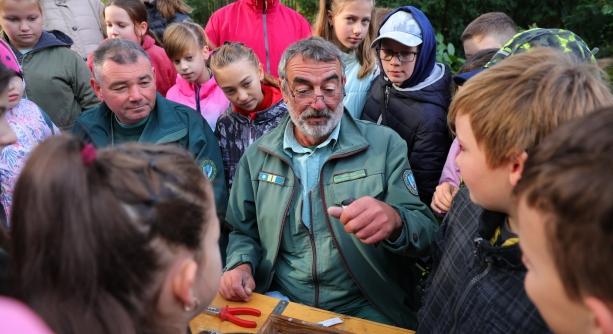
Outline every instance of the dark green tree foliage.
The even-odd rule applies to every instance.
[[[583,38],[591,48],[599,48],[597,58],[613,57],[613,0],[529,0],[471,0],[467,1],[447,0],[417,0],[413,1],[399,0],[376,0],[377,6],[393,8],[405,5],[412,5],[418,7],[428,15],[437,33],[437,43],[437,60],[450,64],[453,69],[457,69],[463,62],[460,36],[466,25],[480,14],[491,11],[502,11],[510,15],[520,27],[527,28],[533,26],[548,28],[565,28],[573,31]],[[218,8],[231,2],[230,0],[186,0],[194,9],[192,15],[195,21],[204,24],[212,12]],[[299,11],[313,23],[319,1],[315,0],[281,0],[287,5]]]

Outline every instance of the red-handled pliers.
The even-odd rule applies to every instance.
[[[209,306],[205,311],[205,312],[214,316],[218,316],[222,321],[229,321],[234,324],[246,328],[256,328],[257,324],[255,321],[247,320],[234,316],[237,315],[249,315],[258,317],[261,316],[261,311],[257,309],[248,307],[231,307],[227,306],[220,308]]]

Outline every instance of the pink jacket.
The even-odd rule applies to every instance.
[[[166,98],[170,100],[190,107],[200,111],[201,115],[205,118],[212,129],[215,129],[217,118],[229,108],[229,102],[223,92],[219,87],[213,77],[205,83],[200,85],[199,90],[199,109],[196,103],[196,85],[191,83],[184,79],[179,75],[177,75],[175,85],[170,88],[167,93]]]
[[[156,82],[156,90],[165,96],[169,88],[175,84],[176,70],[172,62],[165,53],[164,49],[156,45],[155,46],[155,41],[150,35],[145,35],[141,45],[148,55],[155,70]],[[92,74],[93,74],[93,53],[90,53],[87,58],[87,64]]]
[[[206,26],[205,31],[210,42],[216,46],[220,46],[227,41],[241,42],[253,49],[261,62],[265,71],[278,77],[278,64],[282,54],[289,45],[301,39],[311,36],[311,29],[307,20],[297,12],[285,6],[278,0],[239,0],[221,8],[212,14]]]

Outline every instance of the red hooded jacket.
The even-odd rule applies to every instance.
[[[278,65],[282,54],[287,47],[297,41],[311,36],[311,28],[309,22],[297,12],[285,6],[278,0],[239,0],[221,8],[212,14],[205,28],[206,34],[210,42],[216,46],[221,46],[225,41],[241,42],[254,50],[266,72],[278,77]]]

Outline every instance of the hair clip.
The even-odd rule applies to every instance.
[[[96,148],[90,143],[86,143],[82,148],[80,152],[81,157],[82,161],[85,166],[91,166],[95,160],[96,158]]]

